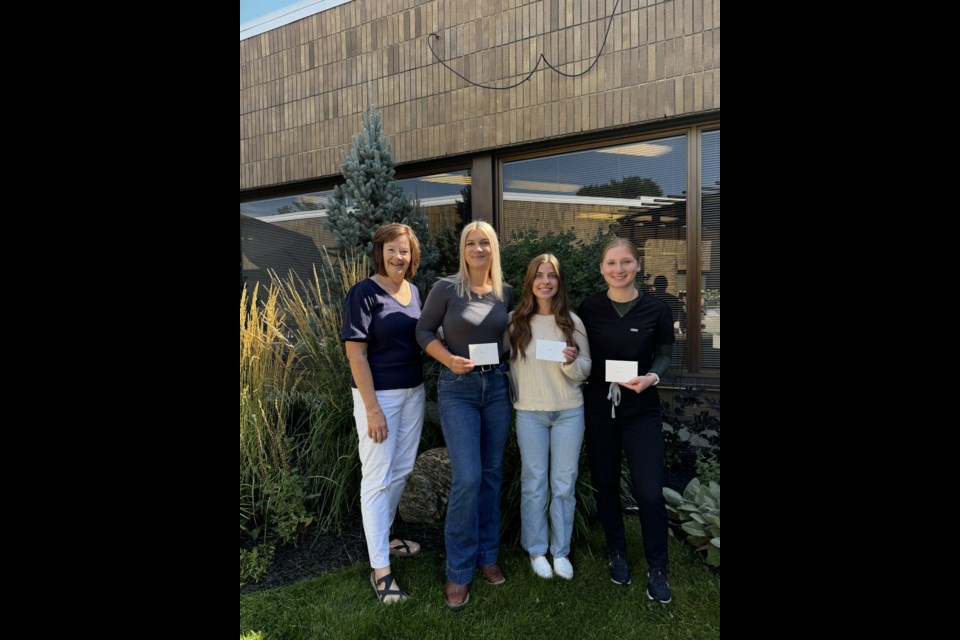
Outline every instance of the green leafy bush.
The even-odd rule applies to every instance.
[[[292,428],[290,467],[298,467],[304,482],[303,500],[308,512],[314,514],[320,531],[339,530],[345,516],[357,502],[359,494],[360,470],[356,431],[353,420],[353,403],[350,385],[350,367],[340,337],[342,322],[342,301],[346,291],[369,275],[370,267],[365,257],[344,256],[334,260],[328,257],[320,273],[315,267],[313,279],[307,283],[297,281],[292,273],[284,282],[279,294],[287,315],[287,327],[298,356],[298,365],[303,373],[303,381],[288,404],[295,409],[299,419]],[[284,523],[295,527],[301,521],[296,511],[287,511],[291,516]]]
[[[314,518],[308,514],[305,502],[304,481],[300,476],[298,469],[294,468],[283,475],[280,481],[274,484],[267,493],[267,516],[275,532],[285,544],[296,543],[313,522]]]
[[[266,572],[270,563],[274,557],[275,547],[272,545],[258,545],[249,550],[240,548],[240,588],[246,584],[258,582]]]
[[[531,259],[543,253],[551,253],[557,257],[564,273],[568,293],[573,310],[577,308],[585,297],[606,288],[599,266],[603,247],[616,236],[612,231],[604,232],[598,231],[594,238],[588,243],[578,239],[573,229],[559,233],[549,232],[541,236],[535,228],[521,232],[514,232],[509,240],[501,245],[501,257],[504,279],[515,288],[515,296],[518,300],[526,269]]]
[[[686,540],[698,550],[706,552],[706,560],[709,565],[720,567],[720,485],[713,481],[704,486],[698,478],[694,478],[688,483],[682,496],[671,488],[663,488],[663,494],[667,504],[668,518],[687,535]]]
[[[698,451],[696,462],[697,476],[703,482],[714,482],[720,485],[720,462],[718,457],[713,454],[705,454]]]
[[[720,438],[720,399],[707,395],[702,388],[687,387],[673,392],[670,402],[663,401],[661,405],[661,419],[664,424],[665,456],[664,463],[665,469],[693,469],[699,456],[705,456],[716,460],[716,473],[719,474]],[[719,481],[719,476],[708,478],[698,472],[702,480],[714,479]]]

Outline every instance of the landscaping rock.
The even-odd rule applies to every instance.
[[[452,475],[449,456],[446,448],[436,448],[425,451],[418,456],[413,469],[407,480],[406,488],[399,504],[399,512],[404,522],[442,526],[445,519]]]

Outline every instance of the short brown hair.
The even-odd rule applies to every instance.
[[[410,244],[411,257],[410,264],[405,277],[410,278],[415,276],[420,263],[420,247],[419,242],[412,228],[407,225],[399,223],[392,223],[380,227],[375,233],[372,240],[373,247],[372,254],[373,263],[377,274],[387,276],[384,265],[383,252],[384,245],[400,236],[406,236]]]

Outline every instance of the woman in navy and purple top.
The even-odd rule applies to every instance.
[[[371,568],[370,582],[381,603],[397,602],[407,597],[392,576],[389,556],[417,555],[421,545],[405,540],[389,540],[390,531],[407,478],[413,467],[423,425],[425,402],[421,350],[415,339],[415,329],[420,316],[422,303],[418,288],[406,279],[416,274],[420,258],[419,242],[411,228],[402,224],[389,224],[378,229],[373,238],[373,261],[377,273],[351,287],[343,304],[342,336],[351,368],[354,406],[362,471],[360,505]]]

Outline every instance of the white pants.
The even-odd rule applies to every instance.
[[[387,440],[376,444],[368,435],[368,426],[365,405],[358,390],[353,388],[354,414],[357,428],[362,475],[360,497],[360,505],[371,568],[377,569],[389,566],[389,539],[390,531],[408,476],[414,465],[424,419],[425,391],[422,384],[415,388],[380,391],[376,391],[377,399],[385,416],[388,432]]]

